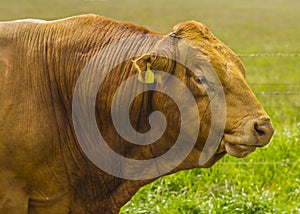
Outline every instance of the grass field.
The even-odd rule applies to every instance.
[[[180,172],[174,175],[164,177],[141,189],[127,205],[122,209],[121,213],[250,213],[300,213],[300,62],[300,56],[245,57],[245,55],[242,59],[247,69],[247,80],[271,117],[276,131],[275,135],[269,146],[258,150],[244,159],[238,159],[227,156],[210,169],[197,169]],[[300,53],[300,0],[254,0],[250,1],[240,0],[184,0],[109,0],[105,1],[81,0],[51,0],[47,1],[29,0],[10,1],[0,0],[0,19],[5,20],[25,18],[33,18],[52,19],[85,13],[94,13],[125,21],[134,22],[158,31],[169,32],[176,23],[193,19],[204,23],[223,41],[237,53],[243,54],[254,53]]]

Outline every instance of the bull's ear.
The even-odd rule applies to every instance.
[[[138,70],[139,74],[139,79],[141,82],[148,83],[153,83],[154,81],[154,75],[152,71],[150,70],[157,70],[166,72],[171,73],[174,68],[174,61],[178,47],[178,39],[175,38],[171,35],[167,35],[157,42],[150,52],[140,57],[133,60],[134,67]]]
[[[132,61],[134,66],[138,71],[138,80],[143,83],[150,84],[150,83],[154,83],[154,74],[152,70],[151,71],[152,64],[153,64],[156,57],[154,54],[146,54]]]
[[[197,39],[201,38],[206,39],[213,38],[213,36],[209,30],[204,24],[194,21],[190,21],[186,22],[183,22],[178,24],[173,27],[172,32],[173,35],[179,38],[183,38],[188,37],[192,39]]]

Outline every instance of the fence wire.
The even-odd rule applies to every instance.
[[[300,53],[252,53],[248,54],[236,54],[240,57],[299,57],[300,55]]]
[[[300,91],[282,91],[284,92],[280,91],[257,91],[253,92],[256,94],[267,95],[300,95]]]
[[[285,165],[283,166],[290,165],[295,165],[300,163],[298,162],[289,162],[283,161],[281,162],[219,162],[216,164],[223,165]]]
[[[273,82],[275,83],[269,82],[266,82],[262,83],[248,83],[251,85],[273,85],[271,86],[276,85],[274,86],[279,85],[284,85],[295,86],[299,86],[300,88],[300,82],[284,82],[280,83],[276,82],[277,83]]]
[[[300,53],[251,53],[247,54],[236,54],[240,57],[299,57],[300,55]],[[297,81],[299,82],[281,82],[283,83],[276,82],[272,82],[254,83],[249,83],[250,85],[255,86],[295,86],[300,88],[300,80]],[[295,90],[297,91],[254,91],[255,94],[264,95],[270,95],[268,96],[277,95],[300,95],[300,90]]]

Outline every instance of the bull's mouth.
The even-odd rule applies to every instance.
[[[228,154],[235,157],[239,158],[243,158],[247,156],[251,153],[255,151],[256,147],[257,146],[240,145],[233,144],[225,142],[225,149]]]
[[[243,158],[247,156],[251,153],[254,152],[257,147],[261,147],[261,145],[257,144],[257,142],[258,140],[254,138],[247,138],[239,137],[231,135],[227,135],[225,134],[222,140],[217,153],[219,154],[220,153],[225,152],[232,156],[239,158]]]

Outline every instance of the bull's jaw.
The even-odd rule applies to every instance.
[[[209,159],[205,164],[201,164],[197,163],[200,164],[196,167],[205,168],[209,168],[213,166],[216,162],[226,155],[227,151],[226,153],[225,147],[222,145],[222,141],[221,141],[219,146],[217,150]],[[202,152],[201,150],[200,153],[198,149],[198,154],[202,155],[203,150]],[[199,161],[199,157],[200,159],[199,155],[197,160]]]
[[[216,162],[226,155],[227,152],[225,150],[223,151],[217,151],[206,163],[202,165],[198,165],[198,167],[203,168],[209,168],[213,166]]]

